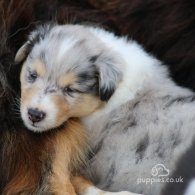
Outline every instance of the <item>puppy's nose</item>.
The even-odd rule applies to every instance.
[[[38,122],[42,121],[45,117],[46,113],[42,112],[44,111],[39,111],[38,109],[34,109],[30,108],[28,109],[28,113],[29,119],[33,122]]]

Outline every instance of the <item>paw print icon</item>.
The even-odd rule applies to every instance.
[[[151,171],[152,176],[164,177],[169,175],[169,171],[170,173],[169,169],[166,168],[165,165],[161,164],[158,164],[154,166]]]

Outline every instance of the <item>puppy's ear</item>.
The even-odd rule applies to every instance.
[[[30,52],[32,48],[32,44],[31,46],[30,41],[27,41],[27,42],[23,44],[19,50],[17,52],[15,57],[15,61],[16,63],[20,63],[24,61]]]
[[[113,55],[104,55],[104,54],[97,57],[96,58],[98,59],[93,58],[95,59],[95,63],[94,63],[96,66],[98,71],[99,81],[99,95],[101,100],[104,101],[108,101],[115,91],[118,85],[122,78],[121,64],[120,60],[116,58],[117,57],[112,54]]]
[[[31,51],[34,45],[44,39],[44,38],[55,25],[55,23],[51,22],[49,23],[45,23],[47,24],[40,25],[33,31],[31,33],[28,38],[28,41],[20,48],[16,54],[15,58],[15,62],[18,63],[19,63],[23,62]]]

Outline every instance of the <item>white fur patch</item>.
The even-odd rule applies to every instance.
[[[195,195],[195,179],[193,179],[190,183],[184,195]]]
[[[105,43],[105,45],[116,53],[123,59],[124,63],[120,67],[123,73],[123,77],[121,82],[114,93],[109,100],[104,108],[99,110],[88,117],[83,118],[84,124],[90,129],[92,125],[99,117],[108,113],[114,109],[127,102],[135,98],[136,95],[145,88],[145,85],[150,85],[154,83],[163,81],[164,83],[167,74],[167,70],[165,67],[159,66],[160,62],[152,56],[151,56],[144,51],[143,48],[134,41],[130,40],[129,41],[125,38],[118,37],[113,34],[99,28],[92,27],[90,30],[94,35],[98,37],[101,41]]]
[[[93,186],[94,187],[90,187],[83,195],[140,195],[138,194],[137,194],[125,191],[117,192],[109,192],[103,191]]]

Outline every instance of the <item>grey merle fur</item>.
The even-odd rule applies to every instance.
[[[193,166],[192,165],[194,157],[193,153],[195,133],[194,132],[195,127],[194,123],[195,115],[195,110],[194,93],[175,87],[170,91],[165,89],[160,96],[158,89],[153,89],[142,95],[136,100],[125,104],[114,110],[103,117],[100,116],[97,120],[96,126],[92,126],[93,131],[90,131],[94,148],[95,154],[90,160],[89,168],[83,173],[95,182],[98,187],[114,191],[123,189],[147,195],[154,195],[183,194],[189,183],[194,176]],[[184,177],[185,182],[181,186],[171,183],[166,185],[165,183],[157,183],[151,184],[137,183],[137,178],[156,178],[150,174],[152,169],[156,164],[162,164],[171,171],[169,177],[177,178],[176,176]],[[117,172],[107,177],[111,166],[114,166]],[[131,126],[131,120],[124,120],[127,118],[132,118],[133,115],[136,125]],[[97,125],[100,120],[102,125]],[[119,121],[117,124],[113,121]],[[189,166],[189,171],[186,170]]]
[[[195,28],[193,24],[195,16],[194,5],[194,0],[155,1],[153,0],[144,1],[140,0],[136,1],[123,1],[119,0],[109,1],[96,1],[92,0],[80,1],[75,0],[71,1],[59,1],[55,0],[49,1],[29,1],[15,0],[13,1],[1,0],[1,13],[5,13],[5,17],[0,19],[1,30],[0,59],[0,88],[2,96],[0,100],[1,110],[0,114],[1,126],[1,137],[0,141],[1,155],[0,192],[11,179],[6,173],[6,169],[10,170],[15,163],[17,158],[13,156],[11,162],[6,154],[11,146],[9,141],[16,137],[22,142],[20,137],[23,126],[14,111],[17,106],[15,106],[15,98],[19,96],[19,79],[20,66],[14,66],[13,58],[16,51],[26,40],[26,34],[33,29],[35,24],[56,18],[60,23],[69,22],[69,19],[77,22],[84,21],[88,21],[98,23],[110,28],[118,34],[128,35],[139,41],[149,51],[153,53],[168,65],[170,66],[172,77],[181,85],[195,89],[194,74],[194,62],[195,64],[194,54],[195,50],[194,45],[195,38],[194,37]],[[178,166],[178,171],[182,170],[183,174],[188,174],[190,179],[195,175],[194,171],[184,168],[189,167],[193,168],[194,162],[194,144],[190,150],[181,158],[181,162],[184,166]],[[180,188],[182,192],[187,184],[183,185],[182,184],[173,190],[168,189],[164,195],[178,195]],[[8,14],[8,6],[12,14]],[[15,153],[22,154],[21,150]],[[135,103],[136,108],[139,103]],[[8,149],[6,146],[10,146]]]

